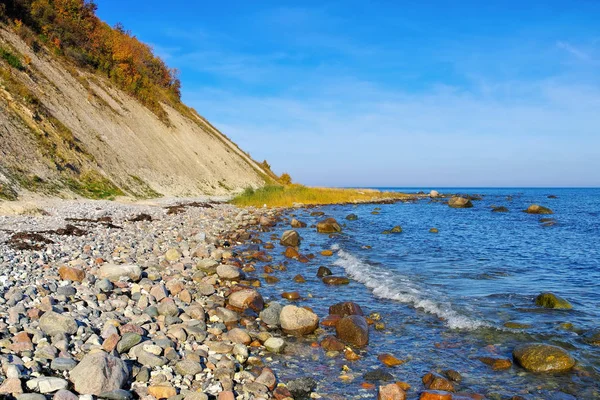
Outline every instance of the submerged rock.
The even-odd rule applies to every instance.
[[[596,329],[586,332],[583,336],[583,341],[588,344],[594,346],[600,346],[600,329]]]
[[[548,292],[545,292],[538,295],[535,300],[535,304],[542,307],[546,308],[557,309],[572,309],[572,305],[566,300],[552,293]]]
[[[523,344],[516,347],[513,351],[513,357],[517,363],[525,369],[532,372],[557,372],[570,370],[575,365],[575,361],[571,355],[565,350],[556,346],[539,343],[534,343],[530,344]]]
[[[336,335],[339,339],[348,344],[359,347],[363,347],[367,345],[369,341],[369,328],[365,317],[358,315],[351,315],[341,318],[336,324]]]
[[[303,228],[307,226],[308,225],[304,222],[300,221],[296,219],[292,219],[291,222],[291,226],[294,228]]]
[[[448,203],[449,207],[454,208],[469,208],[473,207],[473,205],[470,199],[462,197],[456,196],[454,196],[449,199]]]
[[[531,214],[553,214],[553,211],[550,209],[537,204],[533,204],[528,207],[525,211],[526,213]]]
[[[349,221],[354,221],[358,219],[358,216],[355,214],[350,214],[346,216],[345,219]]]
[[[492,212],[497,212],[504,213],[509,212],[509,209],[507,207],[501,206],[497,206],[499,207],[493,207]]]
[[[317,273],[317,277],[321,278],[326,276],[330,276],[333,274],[331,270],[329,268],[322,266],[321,265],[318,269]]]
[[[426,388],[432,390],[438,390],[450,392],[454,392],[455,389],[453,384],[446,378],[434,372],[430,372],[421,379]]]
[[[310,395],[317,387],[317,382],[315,379],[308,377],[303,377],[305,378],[300,378],[287,382],[286,386],[289,391],[292,395],[295,400],[306,400],[310,399]]]
[[[361,308],[357,303],[351,302],[341,302],[333,305],[329,307],[329,315],[338,315],[342,317],[350,315],[356,315],[365,316]]]

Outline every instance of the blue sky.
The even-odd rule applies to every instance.
[[[209,2],[140,0],[97,0],[99,16],[112,25],[120,21],[182,75],[183,99],[258,160],[268,159],[276,173],[289,172],[297,182],[314,185],[357,186],[600,186],[600,1],[461,1],[451,5],[446,1],[249,1]]]

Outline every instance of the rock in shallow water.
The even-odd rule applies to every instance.
[[[292,305],[288,305],[283,308],[280,314],[280,321],[283,331],[289,334],[298,335],[304,335],[312,333],[317,329],[319,322],[319,317],[310,310]]]
[[[474,206],[473,205],[470,199],[462,197],[456,196],[454,196],[450,198],[448,202],[448,206],[452,208],[471,208]]]
[[[536,305],[546,308],[557,309],[572,309],[572,305],[566,300],[554,294],[549,292],[544,292],[546,293],[542,293],[536,297],[535,302]]]
[[[320,233],[337,233],[342,231],[342,229],[338,222],[333,218],[328,218],[328,219],[318,222],[316,228],[317,226],[317,232]]]
[[[365,317],[358,315],[349,315],[339,320],[336,324],[336,334],[339,339],[348,344],[359,347],[363,347],[367,345],[369,341],[369,329]]]
[[[280,244],[284,246],[288,246],[295,247],[299,246],[301,242],[300,237],[300,236],[297,231],[293,230],[288,230],[284,232],[283,233],[280,240]]]
[[[553,214],[552,210],[546,207],[541,206],[537,204],[533,204],[528,207],[525,211],[526,213],[531,214],[542,214],[546,215],[549,214]]]
[[[516,347],[513,351],[513,356],[516,362],[525,369],[532,372],[557,372],[570,370],[575,365],[575,361],[567,351],[559,347],[540,343],[533,343],[531,344],[523,344]]]

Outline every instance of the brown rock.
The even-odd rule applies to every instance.
[[[523,344],[516,347],[513,351],[513,356],[516,362],[525,369],[532,372],[557,372],[570,370],[575,365],[575,361],[567,351],[557,346],[548,345],[540,343],[533,343],[529,344]]]
[[[350,283],[349,279],[345,277],[330,276],[326,276],[322,278],[323,283],[327,284],[328,285],[343,285],[348,284]]]
[[[352,315],[341,318],[336,325],[336,334],[339,339],[348,344],[359,347],[363,347],[367,345],[369,340],[369,329],[365,317],[358,315]]]
[[[406,362],[405,360],[401,360],[388,353],[385,353],[378,356],[378,360],[382,362],[385,365],[389,367],[393,367],[401,365],[405,363]]]
[[[531,214],[553,214],[552,210],[546,207],[541,206],[537,204],[531,204],[525,211],[526,213]]]
[[[231,294],[228,299],[228,304],[237,311],[243,311],[249,308],[257,312],[261,311],[264,307],[264,302],[262,297],[259,292],[253,289],[242,289]]]
[[[490,366],[494,371],[508,369],[512,366],[512,362],[509,358],[496,356],[489,356],[487,357],[480,357],[479,360],[485,364]]]
[[[323,256],[329,257],[333,255],[333,251],[331,250],[324,250],[319,253]]]
[[[321,324],[324,326],[332,327],[335,327],[337,323],[342,317],[338,315],[330,315],[326,317],[321,321]]]
[[[273,372],[270,368],[264,367],[260,375],[256,378],[255,382],[264,385],[272,391],[276,386],[277,384],[277,380]]]
[[[158,400],[165,399],[178,395],[176,389],[169,384],[162,384],[158,385],[155,385],[148,387],[148,393]]]
[[[293,279],[296,283],[305,283],[306,281],[306,280],[301,274],[297,274]]]
[[[327,336],[321,341],[320,346],[326,351],[343,351],[345,348],[345,344],[343,343],[335,337],[333,336]]]
[[[434,372],[430,372],[423,377],[422,380],[426,388],[432,390],[451,392],[455,392],[454,386],[448,379]]]
[[[298,251],[293,247],[287,247],[284,253],[284,256],[287,258],[296,259],[300,257],[300,255]]]
[[[295,300],[299,300],[300,298],[300,296],[298,292],[294,291],[292,292],[284,292],[281,294],[282,298],[286,298],[285,299],[294,301]]]
[[[293,230],[288,230],[284,232],[283,233],[280,240],[280,244],[284,246],[296,247],[300,245],[301,241],[300,236],[297,231]]]
[[[102,346],[105,351],[110,353],[111,351],[115,349],[118,342],[119,342],[121,338],[117,333],[113,333],[105,339],[102,344]]]
[[[345,358],[349,361],[356,361],[360,359],[360,356],[353,351],[353,350],[348,348],[348,349],[345,350],[344,353]]]
[[[226,335],[227,339],[231,341],[231,342],[244,344],[246,345],[250,344],[252,340],[250,336],[246,330],[239,328],[234,328],[229,331],[228,331]]]
[[[419,399],[422,400],[452,400],[453,398],[452,394],[447,392],[441,391],[432,390],[429,390],[422,392]]]
[[[406,400],[406,394],[398,385],[394,384],[389,384],[387,385],[379,387],[378,395],[377,400]]]
[[[343,317],[350,315],[359,315],[363,316],[364,314],[361,308],[357,303],[351,302],[341,302],[333,305],[329,307],[329,315],[338,315]]]
[[[324,220],[317,223],[317,232],[320,233],[335,233],[340,232],[343,230],[342,229],[338,222],[333,218],[328,218]]]
[[[62,280],[68,280],[72,281],[79,282],[83,281],[85,278],[85,273],[83,270],[69,267],[67,266],[61,266],[58,270],[58,272]]]
[[[473,205],[470,199],[462,197],[456,196],[452,196],[448,202],[449,207],[454,208],[469,208],[473,207]]]
[[[296,219],[292,219],[291,222],[291,226],[294,228],[303,228],[307,226],[308,225],[304,222],[300,221]]]

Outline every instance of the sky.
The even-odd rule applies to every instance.
[[[99,17],[112,25],[120,22],[142,41],[150,44],[169,66],[180,70],[183,100],[259,161],[267,159],[276,173],[288,172],[296,182],[311,185],[344,186],[462,187],[491,186],[600,186],[600,2],[595,0],[545,1],[329,1],[240,1],[216,2],[172,0],[97,0]]]

